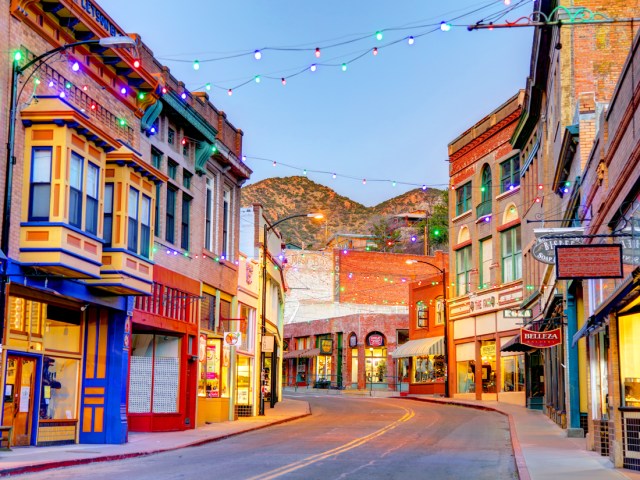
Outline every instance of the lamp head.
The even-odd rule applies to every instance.
[[[116,36],[100,38],[98,42],[101,46],[118,48],[127,47],[137,47],[137,42],[132,38],[127,36],[119,35],[121,36]]]
[[[418,261],[416,260],[408,259],[407,261],[406,259],[406,264],[411,265],[418,263]]]
[[[324,215],[321,213],[309,213],[308,212],[307,217],[315,219],[320,219],[324,218]]]

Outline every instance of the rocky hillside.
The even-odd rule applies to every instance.
[[[440,191],[433,189],[423,190],[418,188],[393,198],[373,207],[368,207],[338,194],[330,188],[314,182],[305,176],[293,176],[289,177],[273,177],[242,188],[241,193],[242,207],[258,203],[264,207],[267,217],[272,220],[279,219],[293,213],[312,212],[322,212],[326,218],[320,221],[306,220],[294,220],[283,223],[277,227],[283,233],[285,241],[310,249],[319,249],[323,247],[327,239],[337,233],[351,233],[370,234],[372,225],[387,217],[392,215],[422,210],[439,195]]]

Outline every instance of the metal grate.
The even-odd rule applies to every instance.
[[[586,413],[581,413],[580,416],[580,428],[582,428],[585,434],[585,436],[588,432],[588,417]]]
[[[595,451],[602,456],[609,456],[609,435],[608,420],[594,420],[594,443]]]
[[[640,471],[640,412],[624,412],[623,425],[624,446],[623,467],[630,469]]]
[[[236,410],[236,415],[239,417],[251,417],[252,415],[252,405],[237,405],[235,406]]]

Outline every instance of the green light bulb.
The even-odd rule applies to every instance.
[[[382,40],[383,36],[382,32],[381,31],[377,31],[375,36],[378,41]]]
[[[14,54],[14,61],[18,62],[19,61],[22,59],[22,55],[21,51],[16,51]]]

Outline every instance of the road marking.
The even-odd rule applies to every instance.
[[[343,445],[321,453],[313,455],[303,459],[250,478],[246,480],[271,480],[326,459],[343,453],[350,450],[358,447],[382,435],[408,421],[415,416],[415,412],[411,409],[403,407],[398,407],[406,412],[401,418],[378,430],[365,436],[357,438]]]

